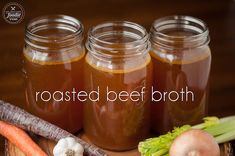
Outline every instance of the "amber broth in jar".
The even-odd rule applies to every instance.
[[[199,28],[195,31],[191,30],[191,25],[187,27],[183,21],[184,17],[175,17],[176,23],[172,22],[173,17],[168,17],[163,20],[168,24],[159,24],[155,30],[160,30],[156,36],[153,35],[152,44],[152,49],[150,53],[152,58],[153,68],[153,88],[161,92],[166,92],[175,91],[179,93],[187,87],[189,91],[193,93],[188,95],[187,100],[185,99],[176,101],[172,101],[168,99],[156,102],[152,102],[152,110],[151,114],[152,120],[151,124],[154,130],[159,133],[165,133],[173,129],[173,127],[188,124],[192,125],[197,123],[202,122],[202,118],[206,115],[207,111],[208,85],[210,71],[211,57],[211,53],[208,44],[207,35],[203,36],[195,36],[199,34]],[[157,23],[161,23],[161,22],[161,18]],[[172,20],[168,22],[168,18]],[[167,28],[163,29],[163,25]],[[176,97],[172,98],[176,100]],[[189,23],[194,21],[189,21]]]
[[[42,118],[52,123],[57,125],[62,128],[70,131],[71,132],[75,132],[79,130],[82,126],[82,106],[81,102],[77,101],[67,101],[59,102],[51,100],[48,102],[37,97],[36,99],[36,92],[40,92],[47,91],[51,93],[58,91],[64,92],[73,90],[73,87],[77,91],[83,89],[83,78],[82,74],[83,66],[83,56],[74,59],[69,62],[35,62],[31,60],[25,56],[24,63],[24,68],[27,72],[26,83],[27,88],[26,91],[26,96],[27,100],[26,109],[33,114]],[[49,98],[47,94],[45,94],[43,99],[47,99]],[[58,97],[59,100],[62,97]]]
[[[147,87],[147,91],[150,91],[152,70],[151,63],[149,58],[144,65],[140,65],[136,64],[136,69],[113,71],[109,71],[99,68],[95,67],[87,62],[85,76],[91,75],[89,76],[92,82],[86,82],[86,86],[91,90],[96,90],[99,85],[100,97],[99,102],[88,104],[90,103],[84,105],[86,111],[83,113],[85,114],[84,119],[86,124],[84,126],[87,133],[94,143],[102,147],[110,148],[114,150],[123,150],[135,148],[139,141],[147,137],[148,133],[149,121],[149,107],[150,99],[149,92],[145,93],[144,101],[139,100],[135,102],[129,99],[126,101],[122,101],[119,99],[115,100],[114,102],[110,101],[107,102],[107,85],[109,89],[118,93],[125,91],[129,92],[136,91],[140,92],[143,87]]]
[[[50,16],[40,17],[34,20],[28,25],[29,29],[26,35],[26,45],[23,54],[24,59],[23,62],[23,68],[25,80],[25,85],[26,102],[25,109],[33,114],[70,132],[74,133],[82,128],[82,103],[76,99],[72,99],[71,91],[78,91],[83,90],[83,70],[85,51],[80,44],[81,36],[76,33],[80,26],[78,21],[71,17],[60,15],[56,15],[54,16]],[[68,25],[68,22],[71,22],[75,25]],[[66,94],[66,92],[70,92],[70,94]],[[44,23],[45,18],[47,22]],[[62,27],[58,27],[59,24]]]
[[[188,89],[194,93],[194,101],[192,101],[190,96],[188,101],[182,101],[174,103],[170,101],[161,101],[156,104],[152,105],[154,111],[152,113],[152,120],[157,123],[153,125],[156,130],[160,129],[161,133],[166,132],[170,130],[175,126],[180,126],[186,124],[195,124],[201,122],[202,118],[206,115],[207,109],[206,105],[208,93],[208,79],[209,77],[208,72],[210,68],[211,57],[208,50],[208,53],[198,58],[193,58],[196,59],[191,62],[185,61],[174,61],[172,62],[158,56],[151,52],[153,68],[157,70],[153,73],[153,87],[157,89],[162,92],[176,90],[174,91],[180,92],[182,88],[188,87]],[[200,73],[200,77],[204,77],[199,79],[198,73]]]
[[[84,106],[84,129],[86,134],[93,143],[103,148],[111,150],[120,151],[136,148],[139,142],[148,136],[150,115],[150,94],[152,74],[152,69],[151,58],[148,52],[149,50],[149,46],[148,35],[144,28],[132,22],[119,21],[101,24],[93,28],[89,33],[88,43],[87,44],[88,52],[85,63],[85,90],[88,92],[95,90],[99,87],[99,101],[89,101]],[[113,91],[117,94],[125,92],[125,96],[115,98],[115,93],[108,94],[111,100],[107,100],[107,86],[109,91]],[[131,96],[132,92],[141,92],[144,87],[144,94],[143,99],[135,93],[136,96]]]

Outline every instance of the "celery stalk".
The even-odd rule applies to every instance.
[[[219,124],[203,129],[215,137],[231,131],[234,130],[235,130],[235,120],[231,120],[229,121],[223,122]]]
[[[226,133],[219,136],[215,137],[216,142],[219,143],[223,143],[233,140],[235,140],[235,128],[234,130]]]
[[[223,122],[235,120],[235,115],[233,116],[231,116],[220,118],[220,120],[219,120],[221,124]]]
[[[220,120],[216,117],[212,116],[214,117],[207,117],[203,118],[203,120],[204,122],[200,124],[194,126],[191,128],[199,129],[203,129],[216,125],[220,123]]]

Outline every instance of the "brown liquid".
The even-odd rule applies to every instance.
[[[65,101],[65,100],[58,102],[52,99],[47,102],[40,99],[36,102],[36,92],[48,91],[51,93],[58,91],[64,92],[68,91],[72,92],[73,87],[76,91],[83,90],[83,75],[82,75],[84,59],[84,53],[81,57],[75,58],[71,60],[58,62],[51,61],[47,62],[39,61],[35,61],[27,56],[24,56],[24,70],[26,71],[25,75],[26,85],[26,101],[27,99],[26,109],[33,114],[46,120],[72,133],[76,132],[82,128],[82,107],[81,103],[77,100]],[[48,93],[43,97],[48,100]],[[61,95],[57,98],[60,99]]]
[[[208,88],[208,83],[210,68],[211,59],[210,52],[208,48],[204,48],[205,52],[203,52],[201,56],[184,60],[180,60],[170,61],[165,58],[162,58],[152,51],[151,53],[153,65],[153,84],[154,90],[157,90],[161,92],[169,92],[173,90],[180,92],[181,88],[185,88],[187,86],[189,90],[194,93],[194,101],[190,100],[186,101],[181,101],[173,102],[169,100],[157,102],[153,102],[152,107],[152,126],[155,131],[162,133],[164,133],[170,130],[175,126],[178,126],[186,124],[194,124],[200,122],[205,115],[207,111],[207,104]],[[197,53],[197,51],[190,50],[191,53]]]
[[[88,92],[96,90],[99,85],[100,95],[100,100],[97,102],[90,102],[84,105],[84,110],[84,128],[86,133],[93,143],[97,145],[106,149],[117,150],[126,150],[130,149],[135,148],[140,141],[147,137],[149,128],[149,117],[150,113],[149,111],[151,78],[152,68],[150,60],[150,56],[145,65],[138,68],[130,70],[107,70],[97,67],[86,62],[86,67],[85,74],[86,78],[85,87]],[[107,102],[106,92],[107,86],[112,90],[118,93],[123,90],[129,92],[135,91],[140,91],[141,87],[146,87],[145,91],[146,91],[143,101],[139,100],[140,101],[134,102],[129,99],[125,102],[118,100],[114,102]]]

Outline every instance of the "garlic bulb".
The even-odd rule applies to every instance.
[[[67,138],[60,139],[56,145],[53,150],[53,155],[56,156],[83,156],[84,149],[81,144],[77,143],[75,139],[71,137],[67,137]]]

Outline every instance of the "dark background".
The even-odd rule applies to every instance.
[[[224,116],[229,115],[235,115],[235,1],[231,0],[197,0],[193,1],[187,0],[171,0],[173,1],[165,0],[88,0],[84,1],[60,0],[37,0],[29,0],[25,1],[13,1],[17,2],[23,6],[25,10],[25,16],[23,21],[19,24],[14,25],[6,23],[2,17],[0,19],[0,99],[5,100],[17,105],[21,105],[24,104],[24,96],[23,81],[21,73],[21,60],[22,50],[24,43],[24,27],[29,20],[40,15],[53,14],[64,14],[76,17],[84,24],[86,31],[92,26],[104,21],[113,20],[127,20],[139,23],[144,26],[148,30],[154,20],[163,16],[171,15],[175,14],[195,16],[205,21],[208,25],[210,32],[211,40],[210,45],[212,53],[212,63],[210,87],[209,112],[210,115]],[[5,4],[12,1],[1,0],[0,5],[1,12]]]

